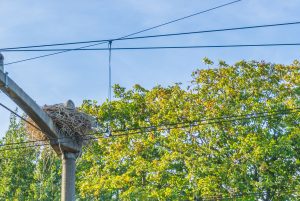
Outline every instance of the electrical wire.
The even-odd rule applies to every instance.
[[[111,134],[110,126],[111,120],[111,98],[112,82],[112,71],[111,67],[112,53],[112,41],[109,41],[108,46],[109,60],[108,65],[109,69],[107,70],[109,70],[108,77],[109,81],[108,92],[108,98],[109,110],[108,114],[109,112],[109,116],[108,119],[109,117],[107,128],[107,132],[106,132],[109,137]]]
[[[140,31],[129,34],[119,38],[118,39],[126,38],[131,36],[135,35],[151,30],[167,25],[189,18],[214,10],[234,4],[243,1],[241,0],[236,0],[228,3],[217,6],[212,8],[195,13],[190,15],[186,16],[160,24]],[[19,63],[29,61],[38,59],[51,56],[68,52],[89,47],[95,46],[106,43],[107,41],[105,42],[101,42],[94,44],[77,48],[64,51],[61,51],[49,54],[42,55],[25,59],[15,61],[3,64],[5,65],[5,66]]]
[[[125,136],[134,135],[156,131],[156,132],[169,130],[174,129],[190,128],[193,127],[210,124],[222,123],[236,121],[247,120],[260,118],[269,117],[274,117],[274,114],[272,114],[272,115],[255,116],[251,117],[243,118],[230,119],[221,121],[217,121],[207,122],[196,124],[192,124],[180,126],[176,126],[169,128],[165,128],[157,129],[156,127],[152,127],[152,130],[140,131],[128,133],[120,134],[115,134],[108,137],[119,137]],[[39,144],[31,145],[20,147],[12,147],[4,149],[0,149],[0,152],[11,150],[27,148],[32,147],[49,145],[51,144]],[[281,113],[279,113],[275,114],[276,115],[284,115],[293,113],[297,113],[297,111],[293,112],[290,112],[285,114]],[[94,139],[107,138],[107,137],[99,136],[97,137],[92,138]],[[5,144],[1,146],[6,146]]]
[[[38,59],[42,58],[56,55],[72,51],[78,50],[89,47],[95,46],[106,43],[107,42],[100,42],[102,43],[98,43],[91,45],[83,46],[78,48],[66,50],[58,51],[54,53],[42,55],[34,57],[32,57],[25,59],[19,60],[12,62],[3,64],[5,65],[3,66],[7,66],[10,65],[24,62]]]
[[[8,161],[15,160],[17,158],[18,161],[22,161],[29,162],[27,161],[37,162],[39,160],[38,155],[39,157],[39,153],[38,152],[34,153],[34,155],[24,155],[23,157],[19,157],[18,154],[15,159],[14,156],[10,157],[1,157],[0,159],[1,163],[3,161]],[[35,159],[30,160],[30,157],[35,157]]]
[[[111,54],[112,46],[112,41],[109,41],[108,47],[109,57],[108,69],[109,71],[108,77],[109,79],[108,94],[108,100],[110,105],[111,101],[111,95],[112,83],[112,77],[111,79],[112,74],[111,63],[112,58],[111,60],[112,56]]]
[[[260,28],[264,28],[281,26],[294,25],[300,24],[300,22],[296,21],[298,22],[288,22],[284,23],[268,24],[261,25],[247,26],[240,27],[226,28],[220,29],[204,30],[188,32],[171,33],[155,35],[150,35],[134,37],[119,38],[111,39],[94,40],[65,43],[48,44],[42,45],[28,46],[14,47],[4,48],[0,48],[0,51],[11,50],[24,49],[35,48],[44,47],[61,46],[77,44],[93,43],[100,42],[118,41],[127,40],[144,39],[162,37],[180,36],[187,35],[199,34],[206,33],[221,32],[239,30],[253,29]]]
[[[169,127],[165,128],[161,128],[154,126],[150,127],[138,128],[139,131],[126,133],[118,134],[114,134],[108,137],[110,137],[119,137],[133,135],[139,135],[143,133],[147,133],[155,131],[157,132],[170,130],[174,129],[178,129],[189,128],[198,126],[203,125],[221,123],[230,122],[240,120],[249,120],[250,118],[248,117],[249,118],[230,119],[228,120],[208,122],[196,124],[193,124],[178,126]],[[16,145],[21,144],[25,144],[39,142],[44,142],[49,140],[37,140],[35,141],[30,141],[11,143],[1,144],[0,147]],[[19,149],[31,147],[33,147],[36,145],[30,145],[28,146],[19,147],[15,147],[4,149],[0,149],[0,152],[14,149]],[[273,115],[265,115],[267,116],[261,116],[251,117],[252,120],[254,118],[268,117],[275,116]],[[107,138],[107,137],[99,136],[95,137],[92,137],[92,139],[96,139],[95,140],[102,138]],[[38,144],[38,146],[42,146],[46,144]],[[91,136],[95,136],[93,135],[98,134],[100,133],[95,133]],[[87,140],[90,140],[91,138],[89,139],[85,139]],[[45,145],[49,145],[51,144],[47,144]],[[110,132],[113,133],[113,132],[114,131]]]
[[[290,113],[291,112],[296,111],[296,112],[300,110],[300,108],[296,107],[297,108],[292,108],[281,110],[260,112],[244,114],[236,115],[225,116],[210,118],[204,118],[196,120],[187,121],[172,123],[166,123],[155,126],[151,126],[135,128],[131,128],[115,130],[112,132],[121,132],[134,130],[149,129],[162,127],[171,126],[175,126],[185,124],[193,124],[201,122],[206,122],[220,120],[225,120],[237,118],[251,118],[252,115],[253,119],[255,117],[266,117],[263,115],[273,115]]]
[[[290,114],[295,113],[299,113],[297,112],[289,112],[291,113],[282,114],[278,114],[266,115],[256,116],[244,118],[239,118],[223,120],[215,121],[210,121],[202,123],[182,125],[183,126],[176,126],[164,128],[158,128],[154,126],[151,128],[150,126],[148,130],[142,131],[133,132],[121,134],[113,134],[112,137],[116,137],[133,135],[145,133],[156,131],[158,132],[161,131],[166,131],[174,129],[181,129],[186,128],[195,127],[203,125],[216,124],[221,123],[225,123],[229,122],[246,120],[262,118],[268,117],[272,117],[282,115]],[[180,125],[179,123],[178,125]]]
[[[300,43],[272,43],[268,44],[240,44],[220,45],[207,45],[187,46],[162,46],[142,47],[128,47],[110,48],[112,49],[106,48],[97,48],[77,49],[25,49],[19,50],[21,49],[15,50],[8,50],[6,51],[13,52],[37,52],[66,51],[106,51],[110,50],[110,51],[131,50],[151,50],[172,49],[193,49],[214,48],[230,48],[251,47],[266,47],[287,46],[300,46]]]
[[[0,106],[7,110],[19,118],[33,127],[38,130],[41,131],[41,129],[35,125],[28,121],[28,120],[21,116],[17,113],[3,104],[1,103],[0,102]]]
[[[44,144],[37,144],[24,146],[18,147],[12,147],[4,149],[0,149],[0,152],[8,151],[11,150],[22,149],[26,148],[24,149],[33,147],[46,146],[51,144],[46,143]]]
[[[257,192],[253,192],[237,193],[233,194],[229,196],[225,196],[221,198],[219,197],[221,196],[208,196],[206,197],[210,200],[212,200],[212,198],[214,198],[213,200],[230,200],[241,197],[248,196],[262,196],[267,194],[266,190],[258,190]],[[297,192],[297,189],[287,187],[289,188],[275,190],[275,193],[273,190],[272,194],[275,195],[279,193],[290,193]],[[299,195],[295,195],[294,193],[294,198],[297,197],[299,197]],[[203,199],[206,200],[208,200],[207,199]]]
[[[10,143],[0,144],[0,147],[6,146],[10,146],[22,144],[36,143],[41,142],[45,142],[50,141],[48,139],[46,140],[32,140],[26,141],[16,142]]]
[[[201,199],[204,201],[208,201],[223,200],[236,200],[238,198],[242,198],[246,196],[262,196],[266,194],[266,190],[258,190],[257,192],[253,192],[237,193],[226,196],[222,195],[216,195],[204,196],[206,197]],[[272,192],[273,194],[284,193],[291,193],[296,192],[298,191],[294,188],[285,188],[287,189],[283,190]],[[293,195],[295,199],[295,197],[299,197],[299,195]]]
[[[130,37],[122,39],[112,39],[112,41],[125,40],[147,39],[151,38],[164,37],[180,36],[187,35],[200,34],[207,33],[222,32],[238,30],[254,29],[259,28],[264,28],[281,26],[294,25],[300,24],[300,22],[295,22],[280,23],[272,24],[259,25],[249,26],[240,27],[226,28],[220,29],[204,30],[188,32],[171,33],[154,35],[150,35],[134,37]]]
[[[111,131],[112,135],[108,137],[117,137],[133,135],[152,132],[155,131],[159,132],[160,131],[165,131],[173,129],[179,129],[193,127],[197,127],[197,126],[213,124],[231,122],[236,121],[256,119],[260,118],[271,117],[290,114],[297,113],[299,112],[300,108],[292,108],[290,109],[280,110],[268,112],[263,112],[253,113],[238,115],[226,116],[214,118],[208,118],[195,121],[178,122],[176,123],[162,124],[157,126],[153,126],[133,128],[125,129],[113,130]],[[0,146],[9,146],[17,144],[22,144],[38,142],[44,142],[50,140],[35,140],[37,141],[32,141],[20,142],[5,144],[0,145]],[[92,134],[86,136],[93,136],[85,140],[107,138],[103,136],[94,136],[97,135],[106,133],[106,131],[101,132],[96,132]],[[127,132],[129,131],[136,131],[134,132]],[[160,128],[164,126],[166,128]],[[118,134],[112,134],[116,132]],[[58,139],[63,139],[62,137]],[[121,133],[126,132],[128,133]]]
[[[294,108],[292,109],[281,110],[270,112],[263,112],[239,115],[230,116],[213,118],[203,119],[195,121],[180,122],[176,123],[163,124],[156,126],[140,127],[128,129],[113,130],[112,132],[117,133],[123,132],[134,131],[138,130],[137,132],[133,132],[121,134],[115,134],[110,137],[136,134],[140,134],[144,132],[146,133],[148,132],[152,132],[153,130],[158,131],[162,131],[172,129],[177,129],[182,128],[193,127],[201,125],[212,124],[229,122],[243,120],[258,119],[256,118],[270,117],[278,115],[284,115],[293,113],[297,113],[300,109],[300,108]],[[107,131],[100,132],[102,133],[96,132],[95,133],[88,135],[91,136],[95,136],[95,134],[103,134]],[[166,127],[169,126],[168,128],[164,128],[160,129],[160,127]],[[98,139],[99,137],[99,136],[95,138],[93,139]],[[100,138],[105,138],[102,136],[100,136]],[[201,124],[196,124],[200,122]],[[178,126],[178,125],[182,125],[183,126]],[[252,116],[255,115],[257,116]],[[246,117],[249,116],[251,117]],[[172,126],[174,127],[169,127]],[[140,131],[143,130],[145,131]]]

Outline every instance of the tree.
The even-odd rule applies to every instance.
[[[84,147],[82,155],[77,162],[77,200],[217,200],[233,198],[237,200],[298,200],[300,192],[300,135],[299,128],[300,114],[300,64],[297,60],[289,66],[253,61],[242,61],[230,66],[223,61],[219,62],[218,68],[212,68],[213,62],[205,57],[204,62],[211,67],[206,70],[197,70],[192,73],[192,81],[186,89],[179,84],[167,87],[157,86],[149,91],[138,85],[129,90],[118,85],[114,85],[115,101],[100,104],[91,100],[85,100],[80,109],[98,118],[100,129],[98,141],[90,141],[88,146]],[[44,148],[40,149],[32,148],[4,151],[5,147],[0,147],[1,154],[0,173],[0,196],[10,200],[59,200],[60,178],[60,160]],[[7,136],[0,143],[18,142],[28,140],[23,126],[13,118]],[[103,137],[101,133],[106,132],[107,128],[113,130],[113,137]],[[26,161],[20,164],[21,159]]]
[[[299,194],[299,112],[288,112],[290,108],[296,108],[300,106],[300,66],[298,60],[287,66],[253,61],[249,62],[241,61],[232,66],[228,66],[225,62],[221,61],[218,68],[205,70],[198,70],[192,73],[193,80],[188,88],[184,89],[179,85],[164,87],[158,86],[149,91],[136,84],[131,91],[116,85],[114,89],[116,100],[110,104],[106,102],[99,106],[96,101],[85,101],[82,106],[82,110],[98,117],[99,122],[104,129],[108,126],[123,136],[108,138],[100,138],[98,142],[90,146],[88,151],[83,156],[81,165],[85,169],[78,174],[81,175],[78,185],[82,196],[93,196],[99,199],[103,198],[127,200],[188,200],[215,199],[229,197],[237,197],[268,200],[296,199]],[[198,125],[183,122],[194,122],[205,119],[214,119]],[[223,117],[245,115],[237,120],[229,120]],[[137,131],[141,134],[128,134],[133,132],[132,128],[144,128]],[[182,122],[182,128],[175,128],[171,125]],[[244,114],[253,114],[263,117],[250,118]],[[265,110],[270,113],[264,114]]]
[[[5,136],[0,143],[3,144],[14,144],[10,146],[1,146],[0,149],[1,156],[0,161],[0,200],[40,200],[49,201],[60,200],[60,162],[58,157],[49,148],[45,147],[36,146],[32,143],[29,144],[21,142],[26,142],[30,140],[29,136],[24,126],[24,122],[18,121],[14,115],[11,115],[9,128]]]
[[[34,178],[35,180],[33,184],[32,182],[31,189],[32,187],[34,193],[33,194],[34,200],[45,201],[59,201],[61,197],[61,162],[58,156],[54,152],[51,147],[44,147],[41,151],[40,149],[40,154],[34,170]]]
[[[37,154],[36,150],[32,147],[26,148],[19,151],[18,147],[23,147],[23,144],[19,144],[12,146],[0,146],[0,153],[1,157],[0,162],[0,200],[10,200],[14,197],[14,200],[27,200],[31,198],[33,192],[30,186],[34,181],[34,177],[32,173],[34,171],[37,158]],[[24,124],[17,121],[15,116],[11,114],[10,121],[10,125],[8,130],[4,138],[0,142],[2,144],[16,143],[23,142],[28,140],[26,132],[24,128]]]

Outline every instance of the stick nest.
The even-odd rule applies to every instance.
[[[68,108],[63,104],[57,104],[53,105],[45,105],[42,109],[47,113],[54,123],[59,130],[60,133],[67,137],[70,137],[74,139],[79,142],[86,144],[91,138],[89,134],[92,129],[93,123],[93,119],[89,116],[84,113],[74,110]],[[34,125],[27,123],[26,128],[30,135],[33,140],[48,140],[47,136],[41,131],[34,127],[33,125],[37,126],[36,125],[31,118],[28,118],[28,121]]]

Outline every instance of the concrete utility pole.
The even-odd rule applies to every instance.
[[[4,72],[4,57],[0,52],[0,71]]]
[[[61,200],[68,201],[75,200],[75,178],[76,166],[75,162],[78,155],[74,153],[67,152],[62,154],[62,177],[61,196]]]
[[[7,73],[4,73],[4,67],[3,63],[4,59],[3,55],[0,52],[0,89],[18,105],[39,127],[46,135],[50,141],[51,146],[60,157],[61,155],[62,163],[62,184],[61,201],[75,201],[75,174],[76,168],[75,161],[81,151],[82,145],[77,142],[73,139],[64,135],[64,134],[59,132],[52,120],[33,99],[24,92],[13,80],[9,78]],[[75,110],[75,106],[72,101],[68,101],[66,104],[67,109]]]
[[[76,165],[75,163],[78,156],[78,153],[64,152],[61,154],[62,164],[62,177],[61,196],[61,200],[65,200],[67,201],[71,200],[75,200],[75,181]],[[65,104],[66,108],[69,110],[75,111],[76,110],[75,105],[71,100],[68,100]]]

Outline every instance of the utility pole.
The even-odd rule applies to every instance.
[[[61,200],[66,201],[75,201],[75,178],[76,166],[75,162],[78,155],[74,153],[66,152],[61,155],[62,157],[62,176],[61,195]]]
[[[44,112],[40,106],[16,84],[13,80],[9,78],[7,73],[4,73],[4,57],[0,52],[0,89],[18,105],[38,126],[41,130],[47,137],[50,141],[50,144],[56,153],[61,157],[62,161],[62,175],[61,198],[62,201],[75,201],[75,178],[76,166],[75,162],[80,153],[82,149],[82,143],[76,141],[72,138],[67,136],[60,132],[46,112]],[[65,105],[67,109],[75,110],[75,105],[70,99]]]
[[[0,51],[0,71],[4,72],[4,57],[1,53]]]
[[[80,153],[64,152],[62,149],[61,153],[62,167],[62,175],[61,194],[61,200],[66,201],[75,201],[75,180],[76,166],[75,161],[76,163],[76,159]],[[75,105],[72,100],[68,100],[65,104],[65,107],[69,110],[74,111],[76,110]]]

